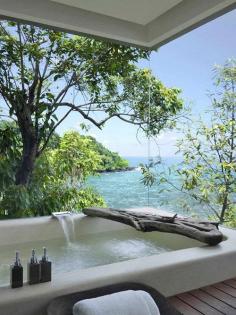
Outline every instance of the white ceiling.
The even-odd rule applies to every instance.
[[[147,24],[167,11],[175,6],[183,0],[118,0],[113,1],[111,0],[51,0],[51,1],[86,10],[97,13],[124,20],[143,25]]]
[[[100,38],[148,49],[154,49],[158,47],[227,12],[236,8],[236,0],[129,0],[0,0],[0,18],[9,18],[61,30],[68,32]]]

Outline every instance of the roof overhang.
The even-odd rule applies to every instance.
[[[149,49],[155,49],[175,38],[235,8],[236,8],[236,0],[19,0],[0,0],[0,17],[14,19],[61,30],[72,33],[82,34],[92,36],[98,38],[103,38],[122,43]]]

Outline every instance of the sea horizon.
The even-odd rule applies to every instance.
[[[146,156],[123,156],[121,157],[125,159],[129,162],[129,166],[132,167],[137,167],[141,164],[148,164],[148,157]],[[165,164],[169,165],[169,166],[176,163],[181,161],[181,157],[176,155],[175,156],[171,156],[161,157],[161,161]],[[158,159],[156,158],[158,157],[154,156],[149,157],[154,160],[154,161]]]

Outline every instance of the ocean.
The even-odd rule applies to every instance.
[[[181,192],[174,190],[168,191],[166,190],[167,186],[163,183],[161,187],[155,184],[148,190],[141,181],[142,175],[139,169],[137,169],[132,171],[105,173],[95,176],[89,178],[87,184],[95,189],[98,193],[102,195],[108,207],[124,209],[127,208],[144,207],[148,206],[180,214],[205,218],[212,214],[207,208]],[[129,166],[138,167],[142,163],[147,163],[147,157],[125,157],[129,162]],[[176,164],[180,160],[175,158],[165,158],[164,163],[169,166]],[[178,183],[178,178],[174,177],[172,180]],[[164,190],[160,192],[164,188]]]

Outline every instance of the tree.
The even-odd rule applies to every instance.
[[[47,148],[36,161],[31,181],[27,186],[14,184],[14,175],[16,166],[15,159],[19,160],[21,153],[18,149],[21,145],[19,134],[19,130],[14,123],[5,122],[0,125],[0,141],[1,145],[0,160],[1,170],[0,183],[0,214],[3,218],[29,216],[48,215],[55,211],[71,210],[78,211],[87,206],[105,206],[103,199],[92,189],[84,185],[87,177],[94,174],[99,167],[101,159],[100,154],[93,149],[91,140],[87,137],[80,136],[78,132],[67,132],[61,138],[57,135],[52,136]]]
[[[182,102],[179,98],[179,90],[167,88],[147,70],[137,68],[136,63],[141,58],[146,59],[150,56],[148,52],[134,48],[94,40],[19,23],[2,21],[0,25],[0,94],[8,111],[9,116],[15,119],[20,131],[23,147],[18,167],[15,176],[15,185],[26,185],[30,182],[37,158],[39,158],[46,148],[51,137],[56,129],[72,112],[76,112],[83,118],[99,128],[103,127],[108,120],[115,117],[132,124],[147,131],[149,112],[147,104],[150,96],[152,100],[150,125],[153,133],[158,133],[162,128],[170,126],[177,112],[182,108]],[[63,112],[62,117],[58,113],[61,108]]]
[[[110,151],[110,150],[105,147],[94,138],[90,136],[86,136],[86,138],[90,140],[91,146],[97,153],[98,151],[101,160],[99,164],[98,171],[107,171],[127,169],[129,166],[129,162],[125,159],[121,157],[118,153]]]
[[[101,158],[98,152],[93,149],[91,140],[87,137],[81,136],[78,132],[74,131],[70,131],[65,133],[61,139],[60,144],[58,148],[52,151],[52,163],[54,167],[56,174],[55,178],[64,180],[65,176],[69,181],[69,185],[77,187],[81,186],[89,175],[95,175],[97,170],[99,167],[101,162]]]
[[[183,162],[177,167],[176,171],[182,185],[181,188],[169,178],[165,173],[159,172],[153,176],[145,167],[143,171],[144,177],[144,183],[152,185],[156,181],[160,184],[168,184],[173,188],[177,189],[186,194],[201,204],[207,206],[215,218],[222,223],[225,221],[236,226],[236,123],[236,60],[231,60],[222,67],[218,66],[215,70],[216,78],[215,84],[217,89],[215,93],[211,94],[211,109],[207,112],[207,116],[210,116],[210,122],[205,122],[201,120],[195,125],[191,124],[184,132],[184,137],[177,144],[178,150],[183,156]]]

